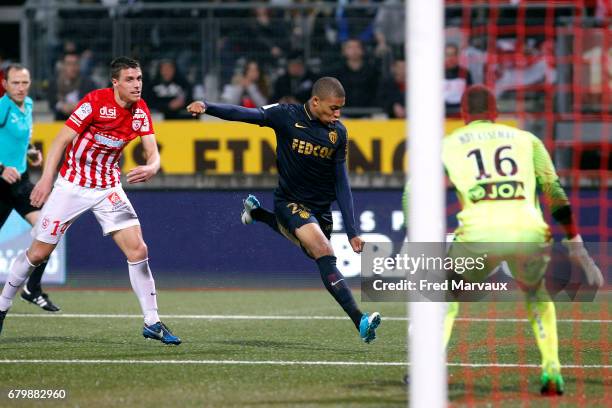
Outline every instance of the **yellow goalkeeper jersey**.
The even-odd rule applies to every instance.
[[[536,190],[537,185],[558,185],[558,178],[551,159],[542,142],[531,133],[510,126],[484,121],[474,121],[446,136],[443,142],[443,161],[446,171],[458,194],[462,210],[457,216],[460,225],[455,232],[458,239],[462,241],[481,242],[503,242],[546,241],[550,235],[549,228],[543,218]]]

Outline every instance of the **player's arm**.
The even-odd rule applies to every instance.
[[[360,253],[363,248],[363,241],[357,234],[355,226],[353,199],[347,171],[345,162],[337,162],[335,166],[335,175],[336,181],[335,186],[337,202],[341,213],[346,233],[352,248],[356,253]]]
[[[549,154],[542,142],[535,136],[533,138],[533,156],[536,181],[550,205],[552,216],[563,228],[567,239],[571,240],[578,235],[577,228],[574,221],[570,203],[565,192],[560,184],[559,179]]]
[[[143,146],[143,153],[147,163],[144,165],[138,166],[128,172],[127,177],[128,183],[132,184],[146,181],[153,177],[160,169],[160,157],[155,136],[154,134],[150,134],[141,137],[141,141]]]
[[[197,116],[203,113],[220,118],[221,119],[232,121],[237,121],[260,125],[261,126],[265,126],[265,115],[262,108],[247,108],[237,105],[213,103],[201,101],[195,101],[187,106],[187,111],[194,116]]]
[[[353,199],[347,171],[346,164],[346,159],[348,143],[348,138],[346,134],[344,128],[341,135],[345,143],[336,151],[335,164],[335,188],[336,198],[342,217],[346,233],[352,248],[357,254],[362,251],[364,242],[357,234],[355,226]]]
[[[601,272],[586,250],[574,220],[570,203],[565,192],[560,184],[559,179],[551,159],[544,145],[535,135],[533,138],[533,152],[534,168],[537,182],[550,205],[553,218],[563,227],[567,240],[567,244],[570,258],[579,264],[584,271],[589,284],[601,287],[604,282]]]
[[[77,132],[66,125],[64,125],[60,130],[52,143],[48,154],[45,163],[41,177],[35,186],[30,196],[31,204],[36,207],[41,207],[46,200],[52,188],[53,181],[67,145],[77,136]]]

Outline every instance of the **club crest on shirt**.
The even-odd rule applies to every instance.
[[[135,131],[141,130],[141,131],[145,132],[149,131],[149,121],[145,112],[143,109],[137,108],[134,112],[133,116],[132,125],[132,129]]]
[[[45,230],[47,229],[50,223],[50,221],[48,217],[46,217],[42,220],[41,225],[42,229]]]
[[[330,131],[328,135],[330,140],[332,144],[335,144],[337,140],[338,136],[336,131],[334,130],[332,131]]]

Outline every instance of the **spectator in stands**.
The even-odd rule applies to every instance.
[[[263,68],[274,67],[279,58],[287,54],[289,46],[290,31],[281,18],[272,18],[270,8],[264,7],[258,7],[254,9],[255,17],[250,26],[248,33],[248,38],[243,39],[247,42],[247,51],[252,59],[257,59],[263,66]]]
[[[316,7],[306,8],[291,7],[285,10],[284,20],[288,22],[288,28],[290,32],[289,47],[294,52],[298,51],[303,53],[306,45],[312,32],[311,28],[316,14]],[[308,5],[308,1],[300,1],[299,4]]]
[[[339,3],[336,15],[336,20],[338,28],[338,38],[340,42],[345,42],[352,38],[358,38],[363,44],[372,44],[374,41],[374,21],[377,11],[376,7],[367,7],[374,2],[370,0],[353,0],[349,3],[366,7],[346,8],[343,6],[349,1],[343,1]]]
[[[398,59],[393,62],[391,69],[391,76],[384,81],[379,91],[379,106],[382,106],[389,118],[405,118],[406,116],[405,97],[407,88],[406,87],[406,65],[404,59]]]
[[[391,72],[394,60],[401,57],[403,60],[405,29],[405,5],[399,0],[384,0],[384,5],[377,10],[374,22],[374,27],[375,43],[374,54],[377,59],[376,64],[378,65],[381,72]]]
[[[350,112],[350,108],[371,108],[375,107],[376,98],[374,94],[378,88],[379,71],[365,60],[365,54],[362,43],[359,39],[350,39],[343,44],[342,48],[342,52],[344,59],[343,64],[332,72],[329,76],[335,77],[343,84],[346,91],[346,103],[343,114],[348,117],[362,117],[367,114]]]
[[[269,92],[268,78],[261,71],[258,62],[250,60],[245,63],[240,74],[235,75],[230,84],[225,85],[221,96],[221,100],[226,103],[239,105],[250,108],[262,106],[268,104]]]
[[[311,50],[310,57],[318,60],[322,67],[327,67],[333,65],[337,59],[337,55],[340,54],[341,50],[338,40],[338,32],[334,14],[334,9],[330,7],[323,7],[319,4],[316,4],[309,15],[306,27],[307,31],[306,38],[310,38]]]
[[[190,118],[191,116],[184,113],[184,107],[187,101],[191,100],[191,94],[192,86],[177,70],[175,62],[169,59],[165,59],[160,61],[156,75],[151,84],[147,93],[147,98],[150,108],[164,115],[164,119],[173,119]]]
[[[383,6],[379,8],[376,14],[374,22],[374,32],[376,43],[376,47],[375,52],[378,57],[385,55],[397,55],[403,52],[404,44],[405,11],[403,2],[399,0],[385,0]]]
[[[286,72],[277,79],[274,85],[274,91],[272,99],[273,102],[288,103],[305,103],[310,97],[312,86],[316,78],[306,67],[304,63],[303,58],[300,53],[293,53],[288,58]]]
[[[77,53],[71,52],[64,54],[56,79],[50,82],[48,95],[49,105],[54,113],[55,120],[62,121],[66,121],[76,107],[78,103],[84,96],[96,87],[91,80],[80,73],[80,58]]]
[[[556,71],[554,65],[554,43],[551,41],[545,41],[538,45],[537,41],[532,38],[528,38],[522,48],[522,54],[521,58],[517,58],[518,48],[517,40],[511,39],[497,40],[497,63],[492,65],[491,69],[495,74],[495,93],[496,97],[503,98],[503,94],[508,91],[512,92],[521,89],[526,90],[533,89],[537,91],[542,84],[552,84],[556,79]]]
[[[92,78],[93,72],[95,65],[94,52],[90,49],[84,49],[80,56],[80,68],[82,75],[87,76],[85,77]]]
[[[462,96],[467,87],[473,83],[470,73],[464,68],[459,65],[459,48],[456,44],[450,43],[445,46],[445,68],[444,95],[446,112],[447,116],[460,116],[460,104]]]
[[[485,71],[485,66],[487,59],[487,54],[484,50],[486,49],[486,38],[482,36],[475,36],[470,39],[467,47],[462,49],[460,55],[460,60],[459,64],[467,68],[474,83],[475,84],[482,84],[486,81],[484,79]]]

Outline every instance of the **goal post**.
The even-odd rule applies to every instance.
[[[445,234],[445,197],[441,149],[444,127],[443,78],[444,20],[444,2],[440,0],[424,1],[407,1],[405,10],[407,16],[406,35],[407,75],[408,81],[407,104],[409,108],[407,132],[408,142],[408,175],[411,185],[409,204],[408,237],[410,242],[443,242]],[[443,344],[443,324],[445,304],[424,301],[408,303],[411,330],[408,334],[410,373],[409,398],[411,407],[443,407],[447,405],[447,389],[446,356]]]

